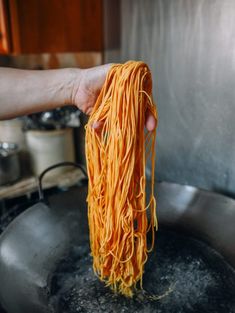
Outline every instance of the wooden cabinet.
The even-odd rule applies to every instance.
[[[6,2],[5,0],[0,0],[0,52],[1,54],[5,54],[9,52],[10,50],[9,30],[9,23],[8,25],[9,20],[7,15],[8,13],[7,9]]]
[[[103,0],[0,0],[0,53],[7,53],[18,54],[29,53],[64,52],[95,51],[103,51]]]

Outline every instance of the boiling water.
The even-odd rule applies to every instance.
[[[92,268],[92,261],[88,242],[82,246],[74,247],[69,257],[61,262],[52,280],[52,296],[50,301],[52,312],[62,313],[109,312],[127,313],[138,312],[179,313],[191,313],[195,312],[206,313],[235,313],[235,272],[223,259],[219,254],[203,243],[178,233],[164,230],[165,231],[158,231],[155,250],[150,256],[145,268],[143,291],[138,291],[132,299],[129,299],[115,294],[101,282],[98,279],[94,274]]]

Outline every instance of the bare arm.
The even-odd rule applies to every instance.
[[[24,70],[4,68],[0,68],[0,120],[13,118],[21,115],[25,115],[37,112],[49,110],[70,104],[74,104],[85,113],[89,115],[103,85],[111,64],[107,64],[87,69],[78,69],[74,68],[68,69],[46,70]],[[146,126],[149,131],[153,130],[156,125],[155,119],[151,114],[147,113],[146,118]]]
[[[69,104],[75,104],[87,114],[94,101],[104,82],[109,65],[105,65],[103,66],[96,67],[91,70],[71,69],[47,70],[24,70],[4,68],[0,68],[0,119],[5,119],[41,111],[49,110]],[[90,82],[86,80],[89,78]]]

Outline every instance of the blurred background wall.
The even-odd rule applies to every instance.
[[[106,61],[125,61],[131,59],[142,60],[148,63],[152,71],[153,79],[153,93],[158,105],[159,115],[159,123],[157,143],[157,179],[198,186],[202,188],[211,189],[235,195],[235,66],[235,13],[235,0],[121,0],[121,48],[118,55],[117,51],[106,55]]]

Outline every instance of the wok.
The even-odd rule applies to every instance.
[[[146,267],[144,278],[144,292],[140,292],[131,300],[114,294],[99,281],[92,272],[92,265],[89,250],[89,241],[86,206],[87,187],[75,187],[66,192],[55,195],[49,199],[50,205],[42,200],[24,212],[14,219],[0,237],[0,301],[7,313],[88,312],[183,312],[235,312],[235,237],[235,201],[227,197],[188,186],[163,182],[156,184],[156,190],[158,206],[157,210],[160,228],[155,251],[150,257]]]

